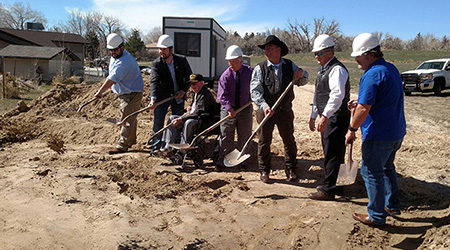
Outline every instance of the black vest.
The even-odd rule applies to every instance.
[[[316,103],[319,115],[322,115],[329,98],[330,91],[329,84],[329,75],[331,71],[334,67],[338,65],[342,67],[348,72],[345,66],[338,60],[334,57],[323,70],[319,66],[319,72],[316,80],[315,91]],[[345,95],[341,105],[339,109],[332,115],[347,115],[350,113],[347,107],[347,104],[350,98],[350,87],[349,76],[345,85]]]
[[[267,64],[267,60],[264,61],[258,64],[261,70],[263,82],[262,84],[264,91],[263,97],[269,106],[272,107],[292,80],[293,80],[293,76],[292,61],[288,59],[284,59],[285,63],[281,64],[282,70],[282,77],[281,84],[279,81],[272,66],[268,67]],[[283,99],[277,109],[289,110],[292,106],[292,101],[294,98],[294,92],[292,87]]]

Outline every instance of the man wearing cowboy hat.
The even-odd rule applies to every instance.
[[[257,46],[264,50],[266,60],[258,64],[254,69],[251,82],[251,97],[253,102],[257,105],[258,109],[256,113],[257,121],[259,124],[267,114],[271,116],[263,126],[259,134],[258,149],[258,161],[261,174],[260,179],[265,183],[269,183],[269,175],[271,167],[271,157],[270,148],[272,140],[272,135],[275,124],[284,143],[285,153],[285,168],[286,176],[289,181],[297,181],[296,169],[297,159],[296,161],[297,147],[293,133],[294,131],[294,114],[292,108],[292,102],[294,98],[294,92],[292,88],[281,101],[280,105],[274,111],[271,108],[279,98],[288,85],[292,81],[299,85],[305,85],[308,81],[308,72],[299,68],[295,63],[288,59],[281,58],[288,54],[288,50],[287,45],[274,35],[270,35],[266,39],[265,43]]]

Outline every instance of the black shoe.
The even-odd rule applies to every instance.
[[[261,172],[260,179],[261,181],[265,183],[269,183],[270,178],[269,177],[269,173],[265,172]]]
[[[314,193],[309,193],[308,196],[310,199],[317,200],[331,201],[335,199],[334,196],[332,196],[328,195],[321,191],[318,191]]]
[[[127,149],[123,149],[115,148],[107,152],[110,154],[110,155],[123,153],[127,152]]]
[[[217,165],[214,167],[214,171],[218,172],[222,172],[223,170],[223,166],[219,165]]]
[[[295,169],[287,169],[285,170],[286,176],[288,181],[292,182],[296,182],[298,177],[297,176],[294,170]]]

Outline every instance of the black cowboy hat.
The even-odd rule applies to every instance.
[[[264,49],[266,45],[271,44],[273,44],[279,46],[281,49],[281,56],[284,56],[288,54],[288,48],[286,44],[279,39],[279,38],[274,35],[269,35],[266,39],[265,43],[261,45],[258,45],[259,48]]]

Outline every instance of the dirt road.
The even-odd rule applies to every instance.
[[[0,119],[0,249],[321,249],[445,249],[450,247],[450,208],[450,139],[450,95],[446,92],[443,97],[427,96],[407,96],[405,102],[408,129],[403,146],[397,156],[396,165],[399,173],[400,197],[402,201],[402,215],[395,218],[389,217],[385,228],[372,228],[358,223],[351,218],[351,212],[365,212],[367,201],[364,185],[359,175],[356,184],[346,188],[344,196],[332,202],[313,201],[306,197],[322,180],[322,157],[319,134],[308,131],[308,124],[313,86],[296,87],[295,112],[295,135],[299,149],[297,157],[300,169],[299,183],[286,182],[282,163],[283,147],[279,136],[275,134],[272,148],[275,170],[271,176],[275,179],[271,185],[259,182],[254,149],[249,171],[242,172],[232,169],[217,174],[207,159],[205,169],[195,169],[188,160],[187,167],[171,166],[165,156],[152,156],[139,144],[126,154],[111,156],[105,152],[117,141],[118,128],[105,122],[106,117],[118,117],[118,101],[111,95],[84,108],[81,113],[74,112],[80,104],[92,97],[98,86],[72,85],[58,86],[34,103],[31,110],[25,113],[10,111]],[[151,112],[139,116],[138,140],[141,144],[149,137],[152,123]],[[360,160],[360,139],[356,142],[354,159]]]

